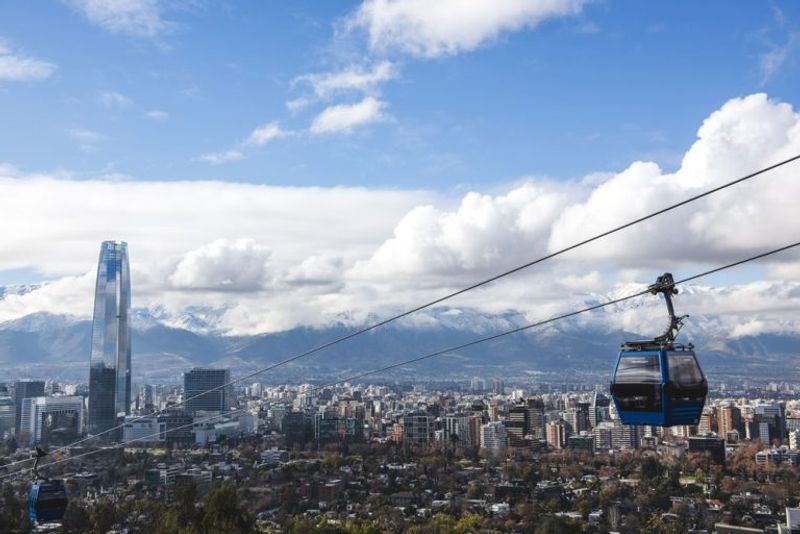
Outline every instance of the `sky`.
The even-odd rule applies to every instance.
[[[351,317],[356,321],[430,299],[800,152],[800,5],[794,2],[665,2],[554,0],[365,0],[361,2],[231,2],[204,0],[56,0],[0,3],[0,287],[44,282],[36,290],[6,289],[0,299],[0,323],[38,311],[88,316],[99,242],[108,238],[128,241],[132,263],[134,306],[147,307],[178,323],[187,310],[211,309],[216,327],[229,334],[268,332]],[[797,240],[800,230],[794,199],[800,198],[799,163],[775,172],[454,303],[489,313],[517,311],[533,318],[588,297],[651,281],[660,270],[687,274]],[[786,303],[797,304],[798,255],[790,254],[710,280],[720,298],[690,302],[696,310],[736,317],[726,327],[739,332],[796,330],[800,317],[787,316]],[[752,307],[740,306],[744,290]]]

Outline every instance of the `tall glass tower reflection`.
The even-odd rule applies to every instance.
[[[105,241],[101,247],[97,275],[92,332],[89,395],[89,434],[96,434],[116,426],[118,417],[130,413],[131,385],[131,335],[129,319],[130,303],[130,282],[127,244],[123,242]]]

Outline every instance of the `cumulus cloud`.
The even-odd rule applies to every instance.
[[[423,287],[459,287],[484,276],[505,270],[618,226],[720,184],[800,153],[800,117],[791,106],[757,94],[730,100],[703,122],[678,171],[667,173],[651,162],[635,162],[620,172],[598,174],[571,182],[531,179],[496,196],[468,192],[454,210],[431,205],[418,207],[403,216],[392,234],[369,258],[358,262],[347,272],[350,280],[369,281],[382,297]],[[798,230],[795,199],[800,198],[800,183],[796,179],[798,162],[698,202],[573,251],[559,259],[503,282],[502,297],[487,302],[483,292],[470,293],[462,300],[480,309],[496,311],[537,309],[536,318],[572,304],[563,294],[579,294],[600,286],[632,280],[651,282],[656,273],[670,270],[691,272],[797,241]],[[788,253],[766,261],[768,278],[783,279],[798,271],[798,253]],[[728,308],[737,301],[749,309],[763,288],[754,287],[754,295],[731,293],[727,296]],[[779,309],[780,298],[771,298],[765,308]],[[708,303],[713,309],[722,309],[715,303]]]
[[[0,165],[0,211],[5,221],[13,221],[14,231],[0,233],[0,271],[23,269],[53,283],[18,299],[0,299],[0,319],[7,320],[38,311],[70,310],[70,314],[90,317],[92,288],[63,278],[87,275],[91,281],[101,241],[109,239],[126,240],[130,246],[134,307],[162,306],[173,314],[193,305],[227,309],[219,327],[235,332],[271,331],[296,324],[310,324],[356,305],[338,291],[345,269],[368,254],[382,241],[402,214],[418,204],[431,202],[435,195],[422,191],[394,191],[359,188],[275,187],[225,182],[113,180],[75,180],[65,176],[25,173]],[[272,251],[266,270],[268,299],[261,290],[239,291],[234,298],[227,289],[255,286],[258,268],[249,268],[243,278],[213,270],[215,254],[259,256],[261,247]],[[234,270],[245,260],[230,260]]]
[[[319,74],[311,74],[298,77],[291,83],[295,85],[305,83],[309,84],[318,98],[328,98],[338,93],[353,91],[368,93],[374,91],[378,85],[397,76],[397,71],[394,65],[388,61],[383,61],[376,64],[369,69],[361,66],[353,66],[339,71]]]
[[[315,117],[310,127],[310,133],[315,134],[324,134],[341,132],[350,133],[355,127],[377,122],[385,121],[387,117],[384,112],[387,104],[373,97],[366,97],[361,101],[354,104],[344,104],[329,106]]]
[[[48,78],[55,72],[56,66],[49,62],[36,58],[20,54],[13,51],[0,40],[0,82],[5,81],[15,82],[24,81],[36,81]]]
[[[655,163],[637,162],[596,187],[585,201],[571,204],[554,223],[549,242],[549,250],[555,250],[590,236],[600,229],[608,229],[707,189],[800,153],[800,117],[789,104],[769,100],[765,94],[755,94],[742,98],[732,99],[708,117],[698,131],[698,138],[686,154],[679,169],[673,173],[664,173]],[[798,228],[790,223],[795,219],[792,199],[800,198],[800,182],[794,179],[797,170],[796,163],[714,195],[685,209],[627,230],[619,236],[575,252],[578,257],[648,265],[655,262],[716,261],[794,241]]]
[[[212,165],[220,165],[226,163],[243,159],[244,155],[240,150],[233,149],[217,152],[210,152],[202,154],[197,157],[198,160]]]
[[[473,50],[507,32],[533,27],[547,19],[578,14],[583,4],[584,0],[546,0],[534,2],[527,0],[505,0],[500,2],[489,0],[442,0],[435,2],[424,0],[365,0],[348,20],[348,27],[365,31],[368,35],[370,46],[375,51],[395,50],[416,56],[431,57],[450,55]]]
[[[105,107],[110,108],[124,108],[130,106],[133,102],[130,98],[116,91],[104,91],[100,93],[100,100]]]
[[[483,272],[514,264],[544,252],[551,225],[569,200],[570,184],[533,180],[505,194],[496,197],[468,192],[455,211],[442,210],[432,206],[421,206],[408,213],[395,228],[393,237],[385,242],[368,261],[359,264],[355,271],[360,275],[370,277],[414,276],[435,274],[444,276],[465,272]]]
[[[255,128],[246,139],[237,144],[236,148],[215,152],[211,152],[200,155],[195,159],[213,165],[220,165],[226,163],[243,159],[247,149],[262,147],[273,140],[295,134],[293,132],[287,131],[282,129],[277,121],[271,121]]]
[[[371,314],[397,311],[569,245],[767,165],[800,153],[800,116],[791,106],[757,94],[730,100],[706,118],[677,170],[667,173],[652,162],[634,162],[620,172],[605,172],[570,181],[534,177],[516,182],[498,194],[471,192],[460,198],[413,191],[381,191],[353,188],[280,188],[219,182],[77,181],[45,175],[28,175],[0,165],[0,211],[16,230],[0,234],[0,270],[31,269],[54,278],[90,272],[100,241],[115,238],[130,242],[136,306],[160,305],[173,312],[199,305],[219,309],[219,327],[232,334],[263,332],[348,318],[356,323]],[[532,321],[607,298],[606,287],[618,296],[641,288],[667,269],[678,277],[797,240],[796,199],[800,197],[798,162],[627,230],[480,290],[462,295],[451,304],[489,314],[513,312]],[[719,331],[742,336],[754,332],[800,332],[800,287],[793,281],[800,270],[800,253],[776,256],[743,276],[754,282],[735,286],[691,289],[681,299],[682,313],[716,315],[706,323]],[[0,300],[0,319],[40,310],[57,298],[73,303],[83,288],[58,281],[42,289]],[[664,318],[660,302],[649,302],[589,319],[631,331],[648,332]]]
[[[152,120],[159,121],[167,120],[169,118],[169,114],[167,112],[160,110],[152,110],[145,113],[145,117]]]
[[[276,121],[273,121],[260,126],[254,129],[243,144],[247,146],[254,146],[259,147],[263,146],[274,139],[287,135],[287,133],[281,129]]]
[[[82,14],[92,23],[112,33],[144,38],[154,38],[172,28],[173,24],[163,18],[163,4],[158,0],[63,0],[69,5]]]
[[[344,263],[341,257],[336,256],[314,255],[306,259],[298,265],[291,268],[284,277],[284,281],[290,284],[305,285],[320,285],[333,284],[341,282],[343,278]]]
[[[252,239],[240,239],[233,241],[225,239],[219,239],[189,252],[180,260],[169,279],[175,287],[189,289],[202,289],[226,291],[256,291],[264,288],[268,281],[268,263],[271,253],[267,247],[258,244]]]

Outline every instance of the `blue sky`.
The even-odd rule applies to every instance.
[[[0,297],[0,323],[42,310],[88,317],[97,250],[103,239],[127,240],[130,249],[135,306],[149,307],[179,326],[182,311],[210,306],[220,331],[236,334],[272,331],[405,308],[522,263],[685,198],[703,189],[800,153],[800,4],[793,2],[657,2],[560,0],[364,0],[360,2],[228,2],[205,0],[56,0],[0,4],[0,253],[0,286],[49,281],[42,289]],[[798,236],[796,169],[788,167],[552,263],[457,303],[489,313],[516,311],[531,317],[636,283],[648,283],[666,269],[685,275],[785,244]],[[720,293],[696,293],[693,313],[733,313],[723,327],[735,332],[800,330],[800,317],[786,319],[787,302],[799,310],[793,287],[800,275],[800,257],[787,255],[710,280]]]
[[[0,160],[28,171],[65,170],[82,177],[121,173],[139,180],[212,179],[283,185],[350,185],[417,188],[487,187],[531,174],[572,179],[594,171],[618,171],[634,159],[651,159],[670,170],[676,168],[703,118],[730,98],[764,90],[779,100],[797,102],[799,86],[796,33],[800,30],[800,7],[795,3],[742,2],[732,9],[729,2],[590,2],[576,15],[549,18],[534,28],[505,32],[470,51],[425,59],[394,50],[369,50],[363,32],[342,30],[343,21],[359,7],[356,2],[208,2],[165,7],[158,15],[167,27],[151,36],[116,30],[91,22],[81,9],[67,2],[4,3],[0,9],[0,37],[13,52],[48,62],[57,67],[47,79],[0,83]],[[285,129],[302,132],[327,103],[318,102],[296,112],[287,111],[286,102],[306,94],[308,87],[291,81],[306,74],[330,72],[385,60],[396,64],[397,77],[380,84],[380,100],[385,103],[386,120],[358,127],[349,132],[280,138],[247,153],[242,159],[214,166],[197,159],[203,154],[231,149],[259,125],[276,121]],[[786,46],[785,59],[770,74],[764,74],[764,57]],[[359,101],[358,95],[344,95],[334,103]],[[161,120],[145,116],[154,110],[166,114]]]

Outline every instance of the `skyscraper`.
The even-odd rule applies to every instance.
[[[97,275],[92,332],[89,396],[89,433],[94,434],[106,431],[116,425],[119,417],[130,413],[131,389],[131,335],[129,319],[130,303],[130,280],[127,244],[123,242],[105,241],[101,247]]]
[[[15,420],[14,427],[18,440],[21,433],[21,418],[23,402],[26,398],[40,397],[45,395],[44,389],[45,385],[44,381],[17,381],[14,386],[15,412]]]
[[[231,405],[233,393],[230,383],[230,369],[195,368],[184,374],[184,397],[186,401],[186,410],[192,414],[198,411],[227,412]]]

